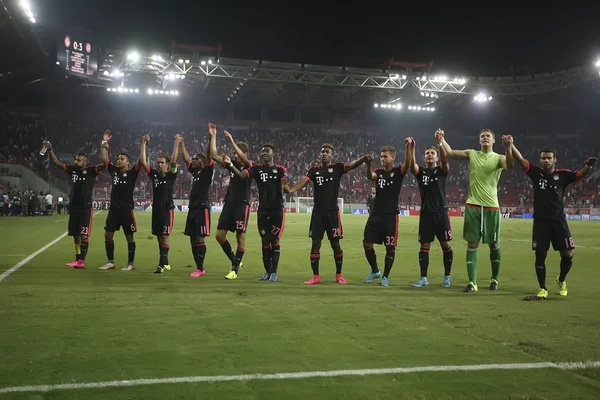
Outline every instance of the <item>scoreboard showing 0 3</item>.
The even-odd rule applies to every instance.
[[[70,75],[86,79],[93,79],[97,78],[97,62],[96,47],[89,39],[88,34],[77,32],[72,32],[72,34],[65,34],[59,39],[57,55],[57,64]]]

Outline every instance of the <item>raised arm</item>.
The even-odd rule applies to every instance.
[[[582,179],[589,174],[594,165],[598,160],[598,158],[596,157],[589,157],[588,159],[584,161],[584,166],[582,169],[578,170],[576,174],[578,180]]]
[[[209,162],[208,160],[212,159],[221,165],[224,165],[223,157],[218,154],[216,143],[216,127],[213,123],[209,123],[209,145],[207,146],[207,163]]]
[[[411,137],[407,137],[405,140],[405,159],[401,166],[401,171],[403,175],[406,175],[409,169],[412,162],[412,151],[411,147],[414,143],[414,139]]]
[[[436,135],[436,141],[438,145],[438,149],[440,158],[440,166],[441,170],[447,173],[449,170],[449,161],[447,153],[445,147],[441,145],[442,137],[438,140]]]
[[[142,139],[141,149],[140,156],[138,162],[140,162],[143,168],[146,173],[149,173],[150,169],[151,169],[147,159],[147,146],[150,140],[150,139],[149,135],[144,135]]]
[[[48,141],[43,141],[43,146],[47,148],[48,150],[50,159],[53,164],[58,167],[62,169],[66,168],[65,167],[65,164],[59,160],[53,151],[52,144]]]
[[[511,145],[513,141],[512,135],[505,135],[502,137],[502,141],[505,147],[505,155],[500,157],[500,163],[502,168],[507,170],[513,169],[515,160],[511,150]]]
[[[464,160],[469,160],[469,154],[473,149],[459,150],[453,150],[450,146],[445,139],[445,134],[443,130],[438,129],[435,134],[436,139],[441,147],[443,146],[447,156],[449,159]],[[442,139],[438,139],[439,136]]]
[[[237,145],[234,140],[232,136],[229,132],[225,130],[224,133],[225,136],[228,140],[230,144],[233,148],[236,154],[246,168],[250,168],[251,164],[246,155]]]
[[[366,176],[370,181],[374,181],[377,179],[377,175],[373,172],[371,168],[372,162],[372,155],[367,155],[367,159],[365,160],[366,170]]]
[[[185,165],[188,166],[191,160],[191,158],[187,149],[185,145],[184,140],[182,140],[180,145],[180,149]]]
[[[110,133],[110,131],[106,130],[103,135],[103,139],[101,144],[100,155],[102,163],[105,164],[109,161],[109,157],[108,148],[109,148],[108,141],[113,137]]]
[[[226,155],[223,158],[225,168],[226,168],[232,172],[239,178],[244,179],[248,179],[249,177],[249,173],[247,172],[248,170],[241,171],[236,168],[231,161],[230,157]]]
[[[517,161],[521,166],[523,170],[527,171],[529,169],[530,163],[528,160],[523,157],[519,150],[515,147],[514,142],[510,142],[510,152],[513,159]],[[503,143],[504,141],[505,140],[503,136]]]
[[[410,167],[412,174],[417,174],[419,171],[419,167],[416,160],[416,143],[413,137],[413,142],[411,147],[410,145],[410,150],[407,149],[407,152],[411,152],[410,153],[411,160]]]
[[[177,161],[179,154],[179,149],[181,145],[183,142],[183,137],[179,134],[175,137],[174,141],[174,145],[172,154],[171,159],[171,172],[176,172],[177,170]]]
[[[347,163],[345,164],[345,168],[346,172],[350,171],[357,168],[364,163],[367,157],[367,155],[363,155],[362,157],[349,163]]]

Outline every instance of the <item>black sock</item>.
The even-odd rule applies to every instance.
[[[421,247],[419,253],[419,257],[420,275],[423,279],[424,276],[426,278],[428,274],[429,258],[429,249]]]
[[[220,244],[224,252],[233,264],[235,258],[235,254],[234,254],[231,246],[228,240],[224,240],[226,241]]]
[[[343,259],[343,252],[342,252],[338,254],[334,254],[334,258],[336,269],[336,275],[338,275],[342,273]]]
[[[547,252],[540,252],[535,252],[535,268],[538,281],[539,287],[547,290],[546,283],[546,267],[545,263]]]
[[[159,266],[162,266],[169,265],[168,255],[170,246],[167,244],[160,246],[160,251]]]
[[[569,273],[573,263],[573,256],[569,257],[561,257],[560,268],[559,280],[560,282],[564,282],[568,273]],[[82,248],[82,255],[83,253],[83,246]]]
[[[383,277],[388,278],[395,260],[395,249],[388,249],[386,252],[384,271]]]
[[[272,245],[271,248],[272,255],[271,258],[272,258],[271,271],[272,273],[276,273],[278,268],[278,265],[280,257],[280,245],[278,244],[276,245]]]
[[[237,270],[238,271],[243,257],[246,249],[238,247],[236,251],[235,258],[233,262],[233,269],[237,274]]]
[[[89,243],[87,239],[83,240],[81,240],[81,249],[80,260],[81,260],[85,261],[88,249]]]
[[[105,241],[105,248],[108,261],[114,263],[114,241],[110,240],[112,241]]]
[[[310,256],[310,262],[312,270],[314,275],[319,275],[319,271],[320,255],[319,253],[311,253]]]
[[[134,263],[136,247],[136,242],[128,242],[128,264],[132,264]]]
[[[371,268],[373,274],[374,273],[378,273],[379,269],[377,265],[376,253],[373,247],[369,247],[364,249],[365,251],[366,258]]]
[[[271,273],[271,246],[268,244],[263,244],[262,249],[262,253],[263,265],[266,273]]]
[[[444,274],[446,276],[450,276],[451,274],[452,265],[453,261],[453,252],[452,248],[448,248],[448,249],[443,250],[443,254]]]
[[[204,269],[203,265],[206,253],[206,248],[205,243],[199,243],[195,244],[192,244],[192,251],[197,269],[203,271]]]

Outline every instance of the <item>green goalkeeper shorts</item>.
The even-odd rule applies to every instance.
[[[471,204],[466,204],[465,209],[463,236],[464,240],[468,242],[480,242],[481,239],[484,244],[500,243],[500,235],[501,217],[499,208],[484,207]]]

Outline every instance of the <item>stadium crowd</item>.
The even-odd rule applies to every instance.
[[[68,194],[68,184],[65,174],[48,164],[48,158],[38,156],[41,142],[46,137],[53,143],[59,158],[68,163],[75,152],[87,152],[91,163],[99,163],[101,133],[107,129],[113,133],[110,154],[113,158],[120,152],[126,152],[135,160],[139,155],[142,135],[149,134],[151,138],[149,153],[151,163],[160,154],[171,154],[174,134],[181,133],[190,152],[204,152],[207,141],[207,127],[203,126],[158,125],[97,120],[81,122],[55,119],[45,120],[37,115],[3,111],[0,118],[0,163],[22,164]],[[377,154],[381,146],[391,144],[399,150],[397,163],[404,161],[403,142],[405,136],[414,136],[417,142],[417,161],[422,163],[422,154],[426,147],[434,143],[433,132],[412,132],[395,136],[364,133],[331,133],[317,129],[286,129],[272,130],[251,127],[243,129],[219,126],[218,149],[220,153],[232,154],[221,131],[227,129],[236,141],[248,142],[250,158],[257,159],[262,143],[271,142],[276,148],[276,162],[288,169],[290,182],[296,182],[302,178],[311,165],[318,162],[319,151],[323,143],[330,143],[336,148],[334,159],[343,162],[355,160],[365,154]],[[600,146],[566,137],[562,138],[542,139],[529,136],[521,138],[517,133],[515,140],[528,159],[537,161],[537,149],[549,146],[557,149],[559,168],[579,169],[586,157],[597,154]],[[499,187],[500,205],[526,208],[532,204],[532,184],[519,168],[503,172]],[[570,186],[565,201],[565,206],[588,208],[600,205],[600,181],[597,175],[593,175],[580,184]],[[344,177],[339,191],[345,203],[364,203],[372,185],[364,176],[364,170],[360,168]],[[468,176],[466,163],[452,163],[447,185],[447,199],[450,204],[463,204],[467,195]],[[217,168],[210,194],[214,203],[219,204],[223,198],[230,177],[225,169]],[[419,191],[414,179],[410,176],[405,182],[399,202],[405,205],[420,205]],[[185,168],[181,168],[174,194],[175,198],[186,199],[189,194],[191,179]],[[478,148],[476,135],[454,135],[450,132],[448,139],[454,148]],[[109,174],[101,174],[95,189],[95,199],[109,199],[110,192]],[[134,196],[138,199],[150,199],[152,193],[147,177],[138,180]],[[0,188],[8,198],[25,196],[25,192],[17,192],[1,179],[8,172],[0,170]],[[312,197],[312,184],[297,194],[303,197]],[[501,144],[496,142],[496,152],[503,152]],[[253,185],[253,199],[257,198],[256,189]]]

